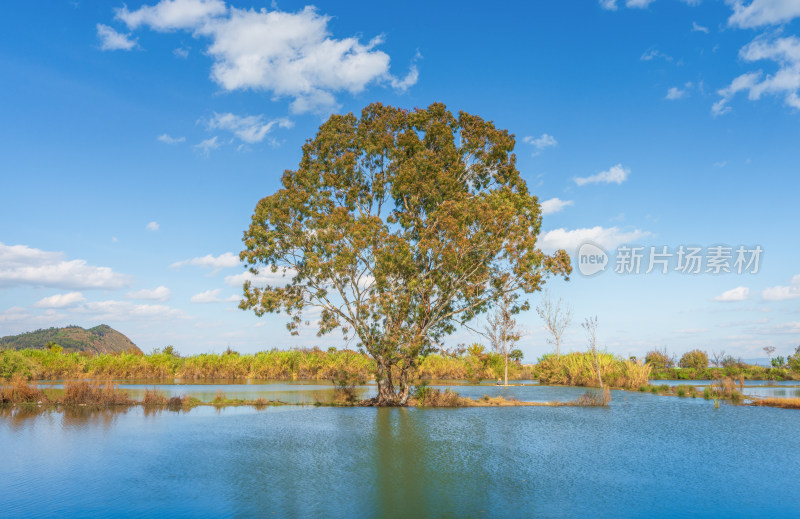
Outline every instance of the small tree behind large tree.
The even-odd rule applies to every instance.
[[[504,386],[508,386],[508,363],[510,350],[513,346],[522,336],[522,331],[518,328],[515,316],[515,307],[514,303],[516,294],[509,293],[502,296],[488,317],[486,326],[484,327],[485,335],[489,340],[493,351],[504,356]]]
[[[541,224],[540,207],[515,168],[514,137],[483,119],[461,112],[456,118],[441,103],[410,111],[374,104],[363,109],[360,119],[351,114],[331,116],[320,128],[315,138],[305,143],[299,169],[282,174],[282,189],[258,202],[250,227],[244,234],[245,250],[239,255],[255,277],[245,283],[240,309],[251,309],[257,314],[285,311],[290,315],[289,329],[296,334],[306,309],[319,309],[318,335],[340,329],[377,361],[378,405],[404,405],[409,395],[409,377],[415,373],[419,356],[508,293],[530,293],[539,289],[548,275],[568,275],[571,271],[569,257],[562,249],[550,257],[535,247]],[[281,286],[262,275],[282,271],[288,281]]]
[[[564,303],[560,298],[556,301],[553,300],[548,290],[546,290],[539,305],[537,306],[536,311],[544,323],[551,336],[547,341],[555,345],[556,351],[556,356],[560,356],[560,347],[564,331],[571,321],[572,313],[571,307]]]

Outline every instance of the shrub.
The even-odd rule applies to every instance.
[[[681,358],[679,364],[681,368],[687,368],[700,370],[708,368],[708,355],[704,352],[698,349],[694,349],[684,354]]]
[[[577,406],[585,406],[590,407],[597,406],[601,407],[606,406],[610,403],[611,397],[609,389],[606,387],[601,391],[587,391],[572,403]]]
[[[167,404],[167,398],[160,392],[154,387],[151,389],[146,389],[144,396],[142,401],[143,405],[150,406],[163,406]]]
[[[652,350],[647,353],[645,357],[645,363],[650,365],[654,371],[660,371],[671,368],[675,365],[674,357],[668,354],[665,346],[662,350]]]

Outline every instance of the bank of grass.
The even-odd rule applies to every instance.
[[[574,401],[564,402],[559,401],[541,402],[524,402],[517,399],[500,396],[491,397],[487,395],[477,399],[473,399],[461,396],[456,392],[448,388],[443,391],[423,384],[416,388],[408,403],[409,407],[434,407],[439,408],[476,407],[538,406],[553,407],[573,406],[580,407],[599,407],[608,406],[611,400],[609,388],[605,388],[601,391],[588,391]]]
[[[240,354],[232,350],[221,354],[202,354],[184,357],[164,352],[155,352],[148,355],[132,352],[91,355],[53,350],[0,350],[0,378],[8,379],[19,374],[27,380],[52,380],[86,378],[141,379],[173,379],[207,380],[214,379],[333,380],[345,374],[347,378],[369,379],[375,371],[375,362],[368,356],[352,350],[315,349],[276,350],[264,351],[253,354]],[[416,375],[417,379],[451,379],[475,381],[500,378],[503,372],[503,357],[497,354],[480,352],[455,356],[435,354],[426,355],[420,359]],[[509,378],[515,380],[532,378],[535,374],[535,367],[509,362]]]
[[[536,367],[538,378],[541,384],[595,387],[599,386],[597,371],[593,354],[586,352],[575,352],[558,356],[551,353],[542,357]],[[647,364],[642,364],[629,360],[622,359],[608,353],[598,353],[597,360],[603,384],[611,387],[632,390],[648,384],[651,367]]]
[[[800,409],[800,398],[787,398],[767,397],[753,400],[750,405],[757,406],[762,406],[789,409]]]
[[[753,365],[742,363],[737,363],[724,367],[690,368],[673,367],[662,369],[653,369],[651,379],[660,380],[717,380],[729,377],[736,379],[740,377],[746,380],[800,381],[800,373],[787,367],[769,367]]]

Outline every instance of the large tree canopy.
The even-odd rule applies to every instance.
[[[377,361],[378,405],[404,405],[409,395],[409,381],[421,353],[509,293],[528,293],[538,290],[548,275],[569,275],[571,269],[568,255],[562,249],[550,257],[535,247],[541,223],[540,208],[516,169],[513,136],[476,116],[461,112],[455,118],[442,103],[411,111],[375,104],[363,109],[360,120],[352,114],[331,116],[320,128],[315,138],[306,142],[298,170],[283,173],[282,189],[258,202],[250,227],[244,234],[245,250],[239,255],[253,273],[284,272],[286,281],[259,286],[258,281],[245,283],[240,309],[251,309],[257,314],[286,311],[291,317],[289,327],[295,334],[307,309],[319,310],[318,335],[341,329]]]

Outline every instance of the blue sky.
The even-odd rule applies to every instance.
[[[800,147],[800,4],[795,0],[604,0],[597,2],[464,3],[288,2],[224,2],[220,0],[164,0],[158,3],[68,2],[4,2],[0,8],[0,94],[3,123],[0,127],[0,336],[51,326],[110,324],[146,351],[172,343],[184,355],[234,348],[246,353],[276,347],[343,345],[335,336],[316,338],[313,328],[291,338],[283,316],[257,317],[236,308],[244,273],[236,258],[255,203],[278,188],[281,172],[297,167],[301,145],[331,113],[356,112],[374,100],[411,109],[442,101],[451,109],[477,114],[516,135],[518,168],[546,210],[540,242],[545,251],[562,246],[572,255],[587,240],[607,251],[610,262],[602,273],[549,282],[550,293],[572,306],[574,318],[565,338],[566,349],[584,350],[586,341],[578,323],[597,314],[599,342],[610,351],[627,357],[665,346],[677,354],[696,347],[753,359],[769,344],[785,356],[800,342],[800,245],[797,240]],[[679,247],[699,247],[705,261],[712,246],[731,247],[731,268],[737,248],[762,249],[757,271],[683,273],[675,270]],[[551,349],[533,310],[518,319],[526,333],[520,344],[528,361]],[[644,255],[641,273],[615,273],[621,247],[642,246]],[[645,272],[651,246],[672,254],[667,274]],[[448,340],[448,346],[481,339],[462,330]]]

